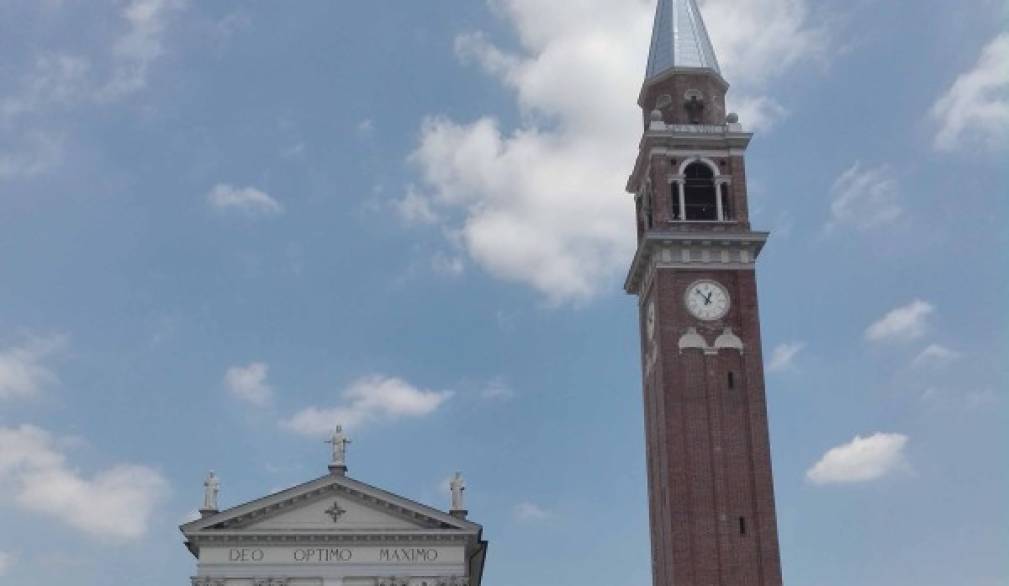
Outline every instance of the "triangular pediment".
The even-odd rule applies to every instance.
[[[330,475],[184,525],[181,529],[186,534],[213,532],[238,533],[389,533],[444,530],[453,531],[480,531],[478,525],[343,476]]]
[[[399,531],[417,529],[429,529],[441,526],[424,519],[409,517],[403,512],[387,508],[378,503],[370,503],[362,499],[335,491],[328,491],[314,500],[284,509],[283,511],[244,525],[244,529],[255,531],[331,531],[335,530],[350,531]]]

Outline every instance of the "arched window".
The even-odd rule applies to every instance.
[[[718,221],[716,199],[716,192],[713,171],[706,165],[696,161],[685,168],[684,198],[687,221]]]

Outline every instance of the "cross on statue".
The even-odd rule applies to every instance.
[[[691,95],[688,100],[684,105],[684,107],[688,115],[689,120],[691,124],[700,124],[702,120],[702,116],[705,108],[704,102],[695,95]]]
[[[332,459],[330,465],[332,467],[342,467],[346,466],[346,445],[352,442],[344,432],[341,425],[337,425],[330,439],[324,442],[332,446]]]

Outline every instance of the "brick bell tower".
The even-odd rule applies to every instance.
[[[744,131],[735,115],[725,113],[726,84],[695,0],[659,0],[645,81],[639,99],[645,125],[640,150],[627,189],[635,195],[638,245],[624,288],[639,299],[654,586],[778,586],[782,585],[770,453],[754,264],[769,234],[750,230],[743,156],[753,135]]]

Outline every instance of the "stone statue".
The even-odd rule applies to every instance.
[[[465,511],[463,493],[465,490],[465,484],[461,474],[462,473],[456,472],[454,477],[450,480],[450,487],[452,495],[452,511]]]
[[[331,466],[346,466],[346,445],[352,442],[345,434],[341,425],[337,425],[331,439],[324,442],[332,445],[332,457]]]
[[[205,489],[204,500],[202,510],[207,511],[218,511],[218,497],[220,489],[220,481],[214,472],[211,470],[204,484]]]
[[[702,122],[702,118],[705,107],[704,102],[695,95],[691,95],[688,100],[684,105],[684,107],[688,115],[688,118],[691,124],[699,124]]]

